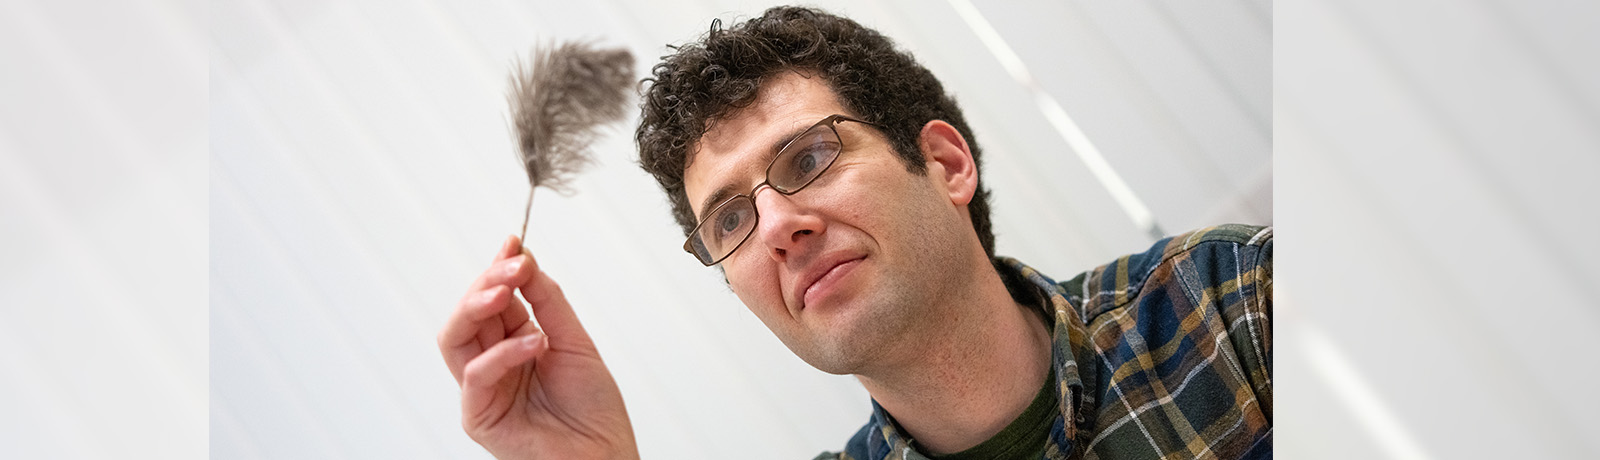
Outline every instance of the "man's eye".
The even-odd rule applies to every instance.
[[[739,212],[735,211],[724,212],[718,217],[719,231],[719,236],[727,235],[738,228],[742,220]]]
[[[798,174],[802,176],[807,175],[816,168],[817,162],[816,148],[812,148],[800,154],[795,161],[795,169]]]
[[[806,146],[789,160],[791,177],[794,181],[803,181],[820,169],[829,156],[833,154],[838,147],[836,143],[824,141],[817,141]]]

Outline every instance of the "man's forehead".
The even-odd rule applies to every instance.
[[[791,71],[779,73],[763,83],[754,101],[748,106],[731,111],[728,115],[710,121],[706,131],[696,143],[696,150],[727,151],[744,143],[765,141],[759,137],[795,127],[790,125],[811,123],[841,110],[837,99],[821,78]]]

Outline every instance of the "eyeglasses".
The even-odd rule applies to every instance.
[[[707,266],[715,265],[730,255],[742,245],[755,230],[759,217],[753,195],[765,184],[782,195],[792,195],[812,183],[833,164],[843,149],[842,142],[835,125],[843,120],[875,126],[882,129],[882,125],[836,114],[823,119],[787,143],[768,166],[764,182],[758,184],[747,194],[736,195],[718,204],[693,230],[683,248]]]

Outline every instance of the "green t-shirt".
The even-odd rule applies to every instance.
[[[944,455],[929,455],[930,460],[1016,459],[1034,460],[1043,458],[1048,444],[1048,439],[1052,425],[1058,413],[1058,398],[1052,386],[1056,378],[1053,366],[1037,396],[1022,413],[1000,432],[978,445],[960,452]]]

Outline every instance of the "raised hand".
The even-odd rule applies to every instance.
[[[474,281],[438,336],[439,347],[446,363],[462,390],[462,424],[468,435],[498,458],[580,459],[589,458],[638,458],[637,449],[630,423],[619,390],[591,340],[556,283],[538,268],[535,260],[522,249],[521,242],[513,235],[504,243],[491,266]],[[519,289],[532,309],[532,317],[512,292]]]

